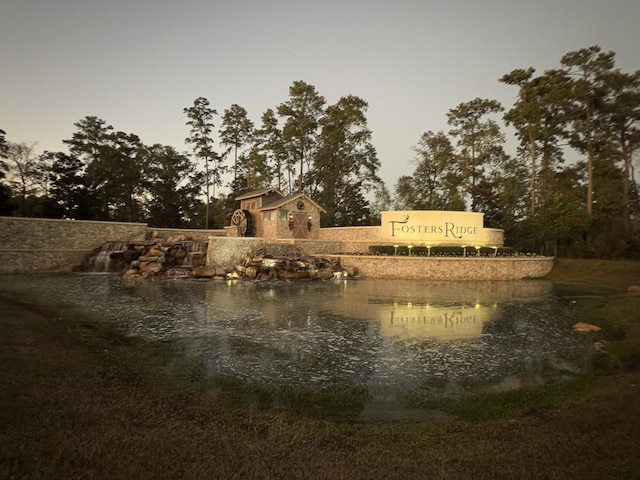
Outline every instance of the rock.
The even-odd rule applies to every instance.
[[[164,256],[164,251],[157,247],[152,247],[146,252],[145,256],[153,257],[154,256]]]
[[[166,243],[175,245],[175,244],[189,240],[186,236],[182,235],[175,235],[177,236],[172,236],[167,239]]]
[[[182,263],[187,256],[188,255],[187,251],[181,248],[175,248],[170,251],[170,257],[178,264],[182,264]]]
[[[220,277],[224,277],[227,273],[227,272],[224,268],[218,267],[219,268],[215,268],[215,272],[214,276]]]
[[[197,267],[193,267],[192,272],[193,277],[198,278],[210,278],[216,276],[216,269],[211,266],[199,266]]]
[[[261,263],[262,267],[267,268],[273,268],[283,266],[289,263],[289,259],[288,258],[280,257],[266,257],[262,259]]]
[[[595,325],[590,324],[583,322],[579,322],[573,325],[573,327],[574,331],[581,332],[589,333],[590,332],[597,332],[601,330],[601,328]]]
[[[257,276],[258,270],[256,267],[250,266],[248,267],[247,267],[244,273],[246,277],[250,278],[254,278]]]
[[[138,260],[141,262],[152,263],[160,263],[164,262],[164,256],[150,256],[146,255],[144,256],[140,256]]]
[[[277,273],[278,278],[285,280],[297,279],[308,278],[310,276],[308,271],[296,271],[279,270]]]
[[[314,279],[320,279],[324,280],[332,278],[334,274],[333,269],[329,267],[323,267],[325,268],[317,269],[313,269],[309,270],[310,277]]]
[[[161,271],[162,269],[162,264],[157,262],[151,262],[141,261],[139,266],[141,274],[142,273],[147,273],[145,274],[153,273],[157,273]]]
[[[629,293],[630,292],[640,292],[640,285],[633,285],[628,288]]]
[[[358,275],[358,271],[356,267],[347,266],[343,266],[343,271],[350,277],[354,277]]]

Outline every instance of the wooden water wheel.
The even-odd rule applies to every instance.
[[[253,232],[253,224],[251,214],[248,210],[237,209],[233,213],[231,217],[231,226],[236,227],[237,235],[241,237],[245,237],[252,236]]]

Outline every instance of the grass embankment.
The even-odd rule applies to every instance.
[[[61,312],[32,306],[0,296],[0,478],[128,478],[315,479],[500,478],[594,478],[640,478],[640,375],[632,358],[640,352],[639,318],[640,296],[625,294],[629,285],[640,283],[640,264],[625,262],[593,262],[561,260],[549,277],[575,292],[589,292],[568,307],[576,319],[602,325],[602,347],[614,351],[597,360],[603,374],[586,389],[533,401],[531,405],[501,410],[508,417],[481,421],[466,421],[454,416],[436,422],[376,425],[338,424],[287,414],[254,414],[214,401],[194,385],[198,370],[169,357],[163,349],[121,336],[80,312]]]

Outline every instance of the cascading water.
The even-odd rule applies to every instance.
[[[99,252],[89,260],[89,271],[95,273],[106,273],[111,272],[112,260],[113,254],[125,252],[129,243],[125,241],[109,241],[103,243]]]
[[[207,242],[193,241],[184,242],[184,244],[187,254],[182,263],[182,267],[189,267],[200,266],[204,264],[206,259],[207,247]]]

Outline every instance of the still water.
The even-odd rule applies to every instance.
[[[198,362],[209,380],[224,379],[254,384],[322,389],[330,385],[350,386],[366,393],[368,403],[395,405],[411,394],[448,395],[505,390],[556,382],[584,370],[586,351],[584,340],[572,331],[570,319],[563,315],[563,304],[553,296],[551,283],[539,280],[488,282],[405,281],[379,279],[278,282],[167,280],[151,282],[127,281],[114,275],[13,275],[0,277],[0,290],[29,295],[32,302],[52,305],[65,304],[84,307],[128,333],[166,344]]]

